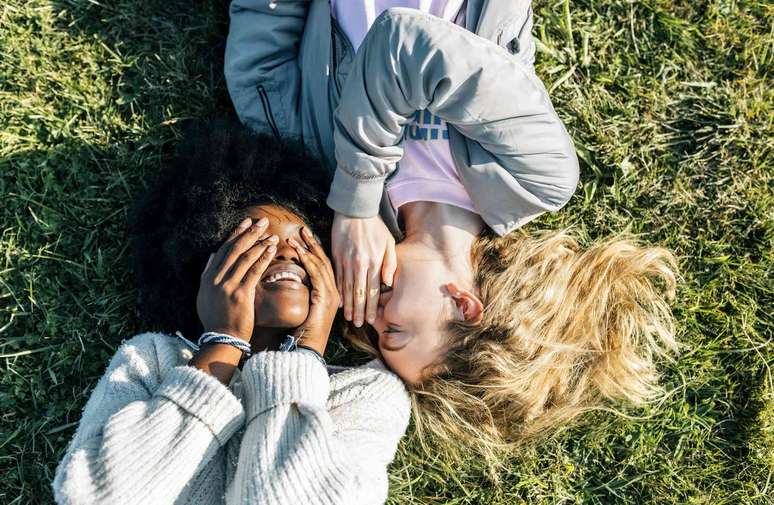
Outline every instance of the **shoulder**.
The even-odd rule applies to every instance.
[[[141,359],[145,359],[149,357],[154,357],[162,361],[172,360],[173,361],[179,361],[192,358],[193,353],[193,349],[183,341],[183,337],[157,332],[144,332],[122,341],[118,349],[114,358],[121,357],[125,359],[130,359],[135,356]]]
[[[115,375],[122,376],[130,374],[136,378],[145,378],[151,381],[160,380],[167,371],[177,366],[187,363],[193,355],[193,350],[183,342],[181,337],[155,332],[145,332],[123,341],[112,358],[107,371],[108,375]],[[119,380],[122,377],[111,377]]]
[[[361,403],[369,404],[375,407],[379,405],[392,409],[399,416],[408,419],[410,412],[410,400],[408,392],[404,384],[400,378],[388,369],[378,360],[374,360],[364,365],[346,369],[331,376],[331,392],[329,400],[333,407],[344,404]]]

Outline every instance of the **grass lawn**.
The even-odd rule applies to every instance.
[[[457,466],[423,451],[407,436],[392,469],[390,503],[518,504],[562,503],[774,504],[774,363],[772,283],[774,130],[774,4],[761,0],[673,1],[669,0],[549,2],[541,0],[535,4],[538,69],[576,143],[582,162],[582,185],[563,212],[542,218],[529,227],[571,227],[589,239],[621,231],[640,233],[645,241],[669,247],[679,255],[684,277],[675,307],[683,353],[664,367],[668,399],[644,409],[619,408],[623,416],[601,411],[509,461],[496,486],[476,461]],[[0,504],[49,503],[54,469],[74,431],[82,407],[119,341],[139,331],[134,282],[127,267],[126,207],[168,157],[184,119],[233,115],[222,77],[222,57],[227,24],[225,1],[131,0],[5,0],[0,7]]]

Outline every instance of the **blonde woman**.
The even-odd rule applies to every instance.
[[[674,260],[666,250],[641,248],[627,241],[611,241],[583,250],[566,234],[525,235],[515,231],[542,213],[560,209],[572,196],[579,177],[574,147],[533,67],[532,13],[529,1],[457,0],[272,1],[233,0],[225,72],[234,106],[243,122],[258,130],[270,129],[278,136],[298,136],[325,160],[334,177],[327,203],[335,212],[331,247],[345,317],[359,327],[368,322],[376,331],[374,338],[354,337],[376,354],[414,390],[417,426],[434,431],[442,439],[468,440],[478,447],[501,448],[543,428],[560,424],[600,399],[621,397],[642,402],[656,391],[653,356],[674,346],[667,300],[674,286]]]

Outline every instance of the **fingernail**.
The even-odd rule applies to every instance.
[[[262,217],[256,224],[259,226],[264,226],[268,225],[269,221],[266,217]]]
[[[277,249],[275,245],[271,245],[267,248],[267,252],[272,253],[274,253],[276,250]]]
[[[373,324],[375,320],[375,316],[371,315],[370,314],[367,318],[367,322],[370,324]]]
[[[275,244],[279,242],[279,237],[276,235],[270,235],[266,240],[267,242]]]
[[[238,226],[238,229],[243,230],[250,226],[250,225],[252,222],[253,221],[249,218],[245,218]]]
[[[306,227],[302,227],[302,232],[306,237],[311,238],[312,238],[312,234],[310,230]]]

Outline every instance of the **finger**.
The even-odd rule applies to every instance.
[[[394,274],[397,268],[397,259],[394,241],[390,241],[387,246],[381,269],[381,279],[387,286],[392,287],[394,279]]]
[[[315,254],[308,250],[301,244],[292,237],[288,239],[288,243],[296,250],[302,263],[306,270],[314,287],[318,288],[322,287],[321,284],[325,282],[323,274],[324,272],[324,266],[320,259],[315,256]]]
[[[234,264],[244,252],[255,244],[268,226],[268,219],[263,218],[252,225],[233,241],[228,250],[224,254],[224,258],[219,266],[214,279],[215,283],[221,283]]]
[[[308,251],[296,241],[292,238],[288,241],[298,251],[299,257],[308,275],[312,289],[310,295],[312,304],[322,303],[325,293],[335,293],[332,284],[331,279],[326,278],[325,264],[312,253]]]
[[[342,268],[338,267],[338,261],[335,270],[335,274],[336,290],[338,291],[339,299],[339,308],[343,307],[344,303],[343,290],[343,281]]]
[[[362,326],[365,317],[366,301],[366,292],[368,280],[368,270],[360,268],[356,273],[354,281],[353,308],[353,316],[352,320],[355,326],[358,327]]]
[[[374,268],[369,270],[368,277],[368,282],[366,296],[366,321],[370,324],[374,323],[378,306],[380,291],[380,273],[378,269]]]
[[[247,270],[242,280],[242,288],[252,290],[257,285],[264,273],[276,254],[277,250],[276,244],[269,244],[263,252],[258,258]]]
[[[328,260],[328,257],[317,238],[314,235],[311,230],[307,227],[302,227],[301,234],[302,238],[310,251],[316,256],[321,259]]]
[[[355,275],[354,270],[351,266],[345,263],[342,275],[344,287],[343,292],[343,300],[344,316],[347,321],[352,321],[353,315],[353,299]]]
[[[208,260],[202,272],[201,277],[204,278],[207,273],[209,268],[212,263],[215,253],[211,253],[209,256]]]
[[[335,278],[332,264],[328,256],[322,247],[321,243],[318,238],[314,235],[308,227],[303,227],[301,234],[310,251],[319,261],[327,282],[333,283],[335,282]]]
[[[274,245],[275,247],[279,240],[278,236],[272,235],[263,241],[259,241],[249,249],[243,253],[223,280],[224,284],[229,283],[233,283],[237,285],[243,282],[243,279],[248,271],[264,253],[268,247]]]
[[[246,217],[231,233],[218,249],[215,254],[213,261],[214,268],[212,269],[212,273],[216,273],[228,251],[237,237],[241,235],[252,223],[252,219]]]
[[[316,291],[322,294],[333,303],[337,306],[341,307],[341,299],[336,284],[333,271],[330,263],[318,258],[308,251],[302,259],[306,259],[314,264],[315,272],[314,286]]]

